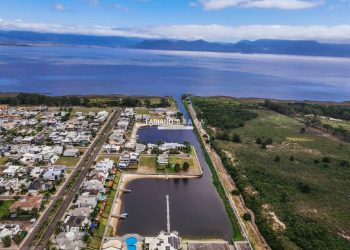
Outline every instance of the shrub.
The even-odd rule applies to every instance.
[[[255,142],[257,143],[255,144],[260,144],[258,145],[262,144],[262,142],[261,138],[257,138]]]
[[[329,157],[323,157],[322,160],[322,162],[326,163],[330,163],[330,161],[331,161]]]
[[[233,195],[237,195],[236,196],[240,195],[240,191],[237,189],[235,189],[231,191],[232,196]]]
[[[278,156],[276,156],[274,160],[276,162],[280,162],[280,157]]]
[[[186,171],[189,169],[190,165],[188,162],[184,162],[182,168]]]
[[[294,156],[290,156],[290,159],[288,159],[292,162],[294,162]]]
[[[6,236],[1,239],[4,247],[6,247],[6,248],[11,246],[12,242],[11,237],[10,236]]]
[[[236,143],[241,143],[242,142],[240,136],[239,135],[235,133],[232,138],[232,141]]]
[[[311,191],[310,187],[306,184],[300,182],[297,184],[297,188],[298,188],[300,192],[305,193],[310,193]]]
[[[181,168],[179,163],[176,163],[174,166],[175,173],[176,172],[180,172],[180,170]]]
[[[251,219],[251,214],[249,213],[244,213],[243,218],[245,221],[250,221]]]

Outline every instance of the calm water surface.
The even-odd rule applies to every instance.
[[[232,228],[221,199],[212,183],[211,173],[205,161],[204,156],[196,137],[193,131],[185,130],[159,130],[155,127],[146,127],[139,130],[139,136],[140,140],[151,143],[155,143],[159,140],[170,142],[177,142],[181,143],[185,140],[189,141],[196,149],[200,163],[203,168],[203,177],[195,179],[175,180],[148,179],[131,181],[127,186],[132,192],[123,196],[124,210],[129,213],[128,218],[119,224],[118,233],[122,235],[128,233],[138,233],[142,235],[155,235],[161,230],[166,230],[166,193],[170,196],[171,229],[179,231],[182,237],[201,237],[222,238],[230,241],[232,234]]]
[[[17,47],[0,47],[0,91],[20,91],[43,92],[55,95],[64,94],[92,94],[97,93],[104,94],[117,93],[135,95],[169,95],[180,96],[183,92],[201,95],[228,95],[240,97],[265,97],[291,99],[342,100],[350,100],[350,59],[288,56],[255,55],[226,54],[222,53],[155,51],[101,48]]]

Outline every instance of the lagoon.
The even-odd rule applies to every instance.
[[[242,97],[257,97],[304,100],[332,100],[337,101],[350,100],[350,58],[331,58],[296,56],[270,55],[251,55],[205,52],[196,52],[158,51],[112,48],[83,48],[61,47],[0,47],[0,91],[33,92],[48,93],[52,95],[73,94],[112,94],[145,95],[165,95],[180,96],[184,93],[191,93],[197,95],[220,95]]]

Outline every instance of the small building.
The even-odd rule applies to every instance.
[[[52,181],[60,179],[60,175],[65,173],[66,170],[65,167],[49,167],[45,172],[43,175],[43,179]]]
[[[158,236],[156,237],[145,237],[145,249],[150,250],[166,249],[167,250],[177,250],[181,248],[181,246],[180,241],[181,241],[180,237],[178,237],[177,233],[173,232],[172,233],[160,232]]]
[[[32,211],[34,208],[39,209],[41,204],[42,200],[40,196],[33,195],[29,195],[25,197],[18,200],[13,203],[10,207],[11,218],[13,218],[17,217],[17,210],[19,209],[28,212]]]
[[[166,151],[164,152],[163,153],[158,155],[157,159],[157,163],[160,165],[167,165],[169,162],[169,157],[167,152]]]
[[[0,239],[4,238],[8,236],[10,236],[12,238],[17,234],[20,232],[20,226],[17,224],[0,224]]]
[[[110,158],[105,158],[104,160],[100,161],[96,164],[95,169],[100,172],[107,173],[113,168],[113,160],[108,159]]]
[[[11,165],[7,167],[3,172],[7,177],[14,177],[16,173],[20,167],[21,166]]]

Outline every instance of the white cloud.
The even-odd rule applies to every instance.
[[[129,12],[129,9],[128,8],[123,6],[119,4],[115,4],[111,6],[116,10],[124,12]]]
[[[288,9],[302,9],[315,7],[322,4],[324,2],[320,0],[199,0],[198,2],[207,10],[215,10],[227,8],[231,7],[252,8],[267,8]]]
[[[66,10],[64,5],[59,3],[54,3],[52,6],[52,10],[57,11],[65,11]]]
[[[259,39],[298,39],[316,40],[324,42],[350,42],[350,25],[326,26],[321,25],[305,26],[271,25],[226,26],[213,24],[211,25],[181,25],[159,26],[135,28],[127,28],[100,26],[67,25],[39,23],[8,21],[0,19],[0,29],[5,30],[20,30],[57,33],[81,34],[137,37],[159,39],[163,38],[191,40],[202,39],[209,41],[228,42],[238,41],[244,39],[254,40]]]

